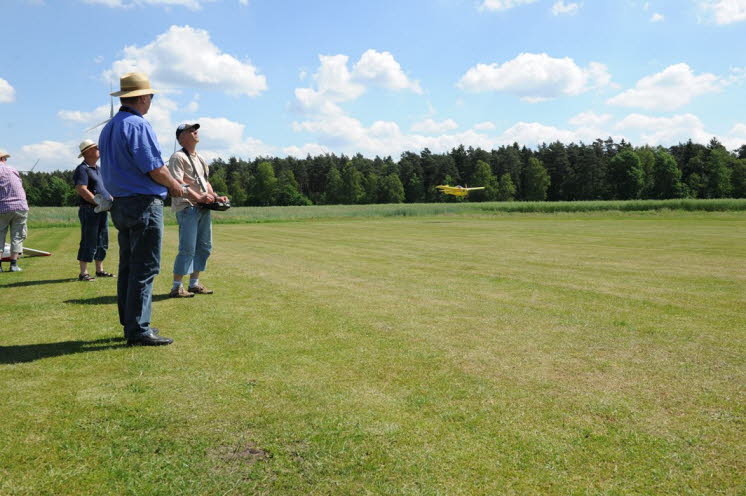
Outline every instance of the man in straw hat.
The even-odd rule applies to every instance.
[[[183,298],[192,297],[196,294],[211,294],[214,292],[199,283],[200,272],[204,271],[212,248],[212,234],[211,211],[199,205],[213,202],[216,199],[225,202],[228,198],[217,196],[208,180],[209,170],[206,161],[195,151],[199,140],[198,130],[201,126],[197,123],[186,123],[178,126],[176,130],[176,138],[182,148],[171,156],[168,166],[171,173],[175,178],[189,186],[188,194],[181,198],[174,199],[172,204],[179,226],[179,249],[174,264],[173,285],[168,297],[175,298]],[[183,276],[190,274],[188,290],[184,289],[182,282]]]
[[[4,246],[6,233],[10,227],[10,259],[10,272],[18,272],[22,270],[17,261],[18,257],[23,251],[23,242],[28,234],[26,226],[28,215],[28,206],[25,193],[19,173],[16,169],[7,165],[7,160],[11,155],[0,149],[0,252]],[[2,272],[2,267],[0,263],[0,272]]]
[[[122,105],[117,113],[104,127],[99,138],[103,182],[113,197],[112,219],[117,229],[120,254],[117,294],[119,317],[128,345],[158,346],[171,344],[173,340],[159,335],[158,329],[151,326],[152,292],[154,280],[160,269],[161,247],[163,232],[163,202],[168,191],[174,197],[181,197],[183,193],[182,185],[173,179],[162,159],[160,146],[152,127],[143,117],[149,110],[155,92],[145,74],[129,72],[120,78],[120,91],[111,94],[119,97]]]
[[[103,198],[111,198],[103,183],[97,164],[99,157],[98,145],[91,140],[85,140],[79,144],[80,154],[78,158],[83,158],[83,162],[76,168],[73,177],[75,188],[79,196],[79,208],[78,215],[81,225],[81,239],[77,258],[80,266],[79,281],[89,282],[96,279],[88,273],[88,264],[95,260],[96,276],[101,277],[113,277],[114,275],[104,270],[103,264],[108,248],[108,212],[104,211],[97,212],[95,198],[96,194]]]

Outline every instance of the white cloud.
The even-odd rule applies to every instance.
[[[77,157],[79,153],[78,144],[72,141],[64,142],[46,140],[39,143],[22,146],[19,152],[12,157],[13,161],[12,166],[19,170],[28,170],[32,168],[37,160],[40,160],[34,171],[37,172],[41,171],[68,170],[72,170],[81,162]]]
[[[400,65],[389,52],[378,52],[369,48],[354,65],[352,71],[348,68],[349,56],[341,54],[337,55],[319,55],[320,67],[313,77],[316,88],[296,88],[294,107],[302,112],[312,114],[339,114],[343,113],[338,103],[355,100],[365,93],[369,86],[377,86],[396,91],[408,90],[418,93],[422,93],[418,83],[409,79],[402,70]]]
[[[88,112],[76,110],[61,110],[57,112],[58,118],[69,122],[94,125],[110,117],[110,105],[102,105],[92,111]]]
[[[304,158],[309,155],[313,156],[324,155],[331,153],[324,147],[316,143],[307,143],[299,147],[297,146],[291,146],[283,148],[283,152],[286,156],[290,156],[298,158]]]
[[[727,84],[739,84],[743,83],[746,79],[746,67],[732,67],[730,70],[730,74],[727,80]]]
[[[579,10],[580,4],[572,2],[566,4],[564,0],[560,0],[555,2],[551,10],[553,15],[557,16],[562,15],[572,15],[576,14]]]
[[[704,94],[720,91],[723,85],[717,76],[707,73],[696,76],[687,64],[682,63],[670,66],[661,72],[641,79],[635,87],[607,100],[607,104],[629,107],[637,107],[652,110],[659,110],[670,111],[688,104],[694,97]]]
[[[9,82],[2,78],[0,78],[0,103],[9,103],[15,101],[15,89],[11,86]]]
[[[249,4],[249,0],[239,0],[239,4],[244,6],[248,6]]]
[[[258,74],[256,68],[248,61],[243,62],[232,56],[224,53],[211,42],[209,33],[205,30],[192,28],[188,26],[171,26],[168,31],[160,35],[151,43],[142,47],[128,46],[124,48],[124,58],[116,61],[105,75],[106,79],[115,79],[128,72],[145,72],[156,89],[169,89],[186,87],[212,89],[222,91],[232,95],[241,95],[256,96],[267,89],[266,77]]]
[[[639,114],[630,114],[615,125],[615,129],[639,131],[642,142],[652,145],[671,146],[691,139],[694,143],[707,144],[713,138],[717,138],[725,147],[732,150],[746,144],[746,123],[736,123],[726,135],[720,135],[707,131],[702,121],[695,115],[688,113],[666,117],[655,117]]]
[[[655,13],[651,16],[650,21],[650,22],[655,23],[664,21],[665,18],[664,15],[663,15],[659,13]]]
[[[691,139],[696,142],[706,143],[714,136],[705,131],[703,122],[696,116],[692,114],[685,114],[668,117],[653,117],[640,114],[631,114],[615,125],[615,129],[626,131],[632,130],[640,132],[641,137],[645,144],[670,146]]]
[[[535,2],[538,0],[484,0],[480,7],[480,10],[499,11],[503,11],[508,10],[521,5],[530,4]]]
[[[202,9],[202,4],[216,1],[214,0],[128,0],[82,0],[88,4],[103,5],[103,6],[115,8],[129,8],[137,6],[164,6],[168,7],[173,6],[182,6],[194,11]]]
[[[492,122],[488,121],[484,121],[486,122],[481,122],[474,125],[473,128],[478,131],[489,131],[494,130],[496,129],[496,125]]]
[[[414,123],[411,127],[411,131],[427,134],[442,134],[452,130],[458,128],[458,124],[452,119],[446,119],[440,122],[428,118],[422,121]]]
[[[592,62],[585,68],[580,67],[570,57],[554,58],[544,53],[539,54],[523,53],[514,59],[502,64],[480,64],[469,69],[456,85],[460,88],[472,92],[485,92],[489,91],[506,92],[517,95],[523,100],[533,103],[552,99],[562,96],[575,96],[596,88],[608,86],[612,81],[607,69],[603,64]]]
[[[318,93],[323,95],[330,100],[336,102],[342,102],[356,99],[365,92],[365,87],[361,84],[353,81],[353,77],[347,66],[349,57],[345,55],[340,55],[328,56],[320,55],[319,58],[321,64],[319,70],[314,76],[318,89]]]
[[[563,129],[536,122],[519,122],[507,129],[497,136],[491,136],[478,131],[494,130],[494,124],[488,123],[479,129],[474,128],[460,133],[443,133],[436,136],[416,132],[404,133],[395,122],[376,121],[368,128],[357,119],[344,115],[338,116],[326,116],[313,121],[297,122],[293,124],[293,129],[298,132],[310,133],[314,135],[314,142],[301,148],[291,147],[283,149],[286,153],[296,156],[304,156],[308,153],[317,154],[319,150],[350,154],[361,153],[368,156],[379,155],[397,156],[404,151],[420,151],[426,147],[435,152],[444,152],[461,145],[490,149],[515,142],[528,146],[533,146],[558,140],[566,143],[583,141],[590,142],[600,137],[612,136],[618,141],[627,136],[587,124],[598,124],[608,121],[607,116],[597,116],[595,120],[588,118],[578,121],[582,126],[572,129]]]
[[[699,0],[700,7],[710,14],[714,16],[714,21],[720,25],[724,25],[739,22],[746,20],[746,0]]]
[[[200,139],[205,139],[222,144],[234,144],[242,141],[245,128],[244,124],[238,123],[222,117],[216,118],[206,117],[202,117],[196,120],[201,126],[199,131]]]
[[[612,118],[612,114],[597,114],[594,112],[590,111],[581,113],[571,118],[568,122],[572,125],[580,127],[592,127],[597,128],[608,123]]]
[[[227,159],[232,156],[244,158],[251,158],[270,155],[277,153],[275,148],[264,143],[260,140],[249,136],[244,136],[246,125],[221,117],[201,117],[195,120],[200,123],[199,134],[200,138],[199,151],[208,161],[220,157]]]
[[[417,81],[411,81],[405,74],[400,65],[389,52],[378,52],[372,49],[368,49],[361,57],[354,67],[353,76],[357,81],[374,84],[387,89],[396,90],[410,90],[421,95],[422,91]]]
[[[548,143],[556,141],[560,141],[568,143],[576,140],[576,135],[573,131],[565,130],[535,122],[530,123],[524,122],[518,122],[510,128],[504,131],[501,135],[499,139],[502,143],[507,144],[516,142],[522,145],[531,146],[545,142]]]

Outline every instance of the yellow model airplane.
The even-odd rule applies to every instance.
[[[443,185],[439,185],[435,187],[442,192],[442,193],[459,197],[466,197],[470,191],[486,189],[483,187],[473,187],[471,188],[458,185],[457,186]]]

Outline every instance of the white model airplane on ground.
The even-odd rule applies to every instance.
[[[23,257],[44,256],[51,256],[51,253],[39,250],[24,247],[23,252]],[[10,244],[6,243],[5,242],[4,247],[2,252],[1,261],[10,261]]]

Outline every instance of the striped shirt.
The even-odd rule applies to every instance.
[[[19,211],[29,211],[25,193],[19,173],[16,169],[6,165],[0,165],[0,213],[5,213]]]

